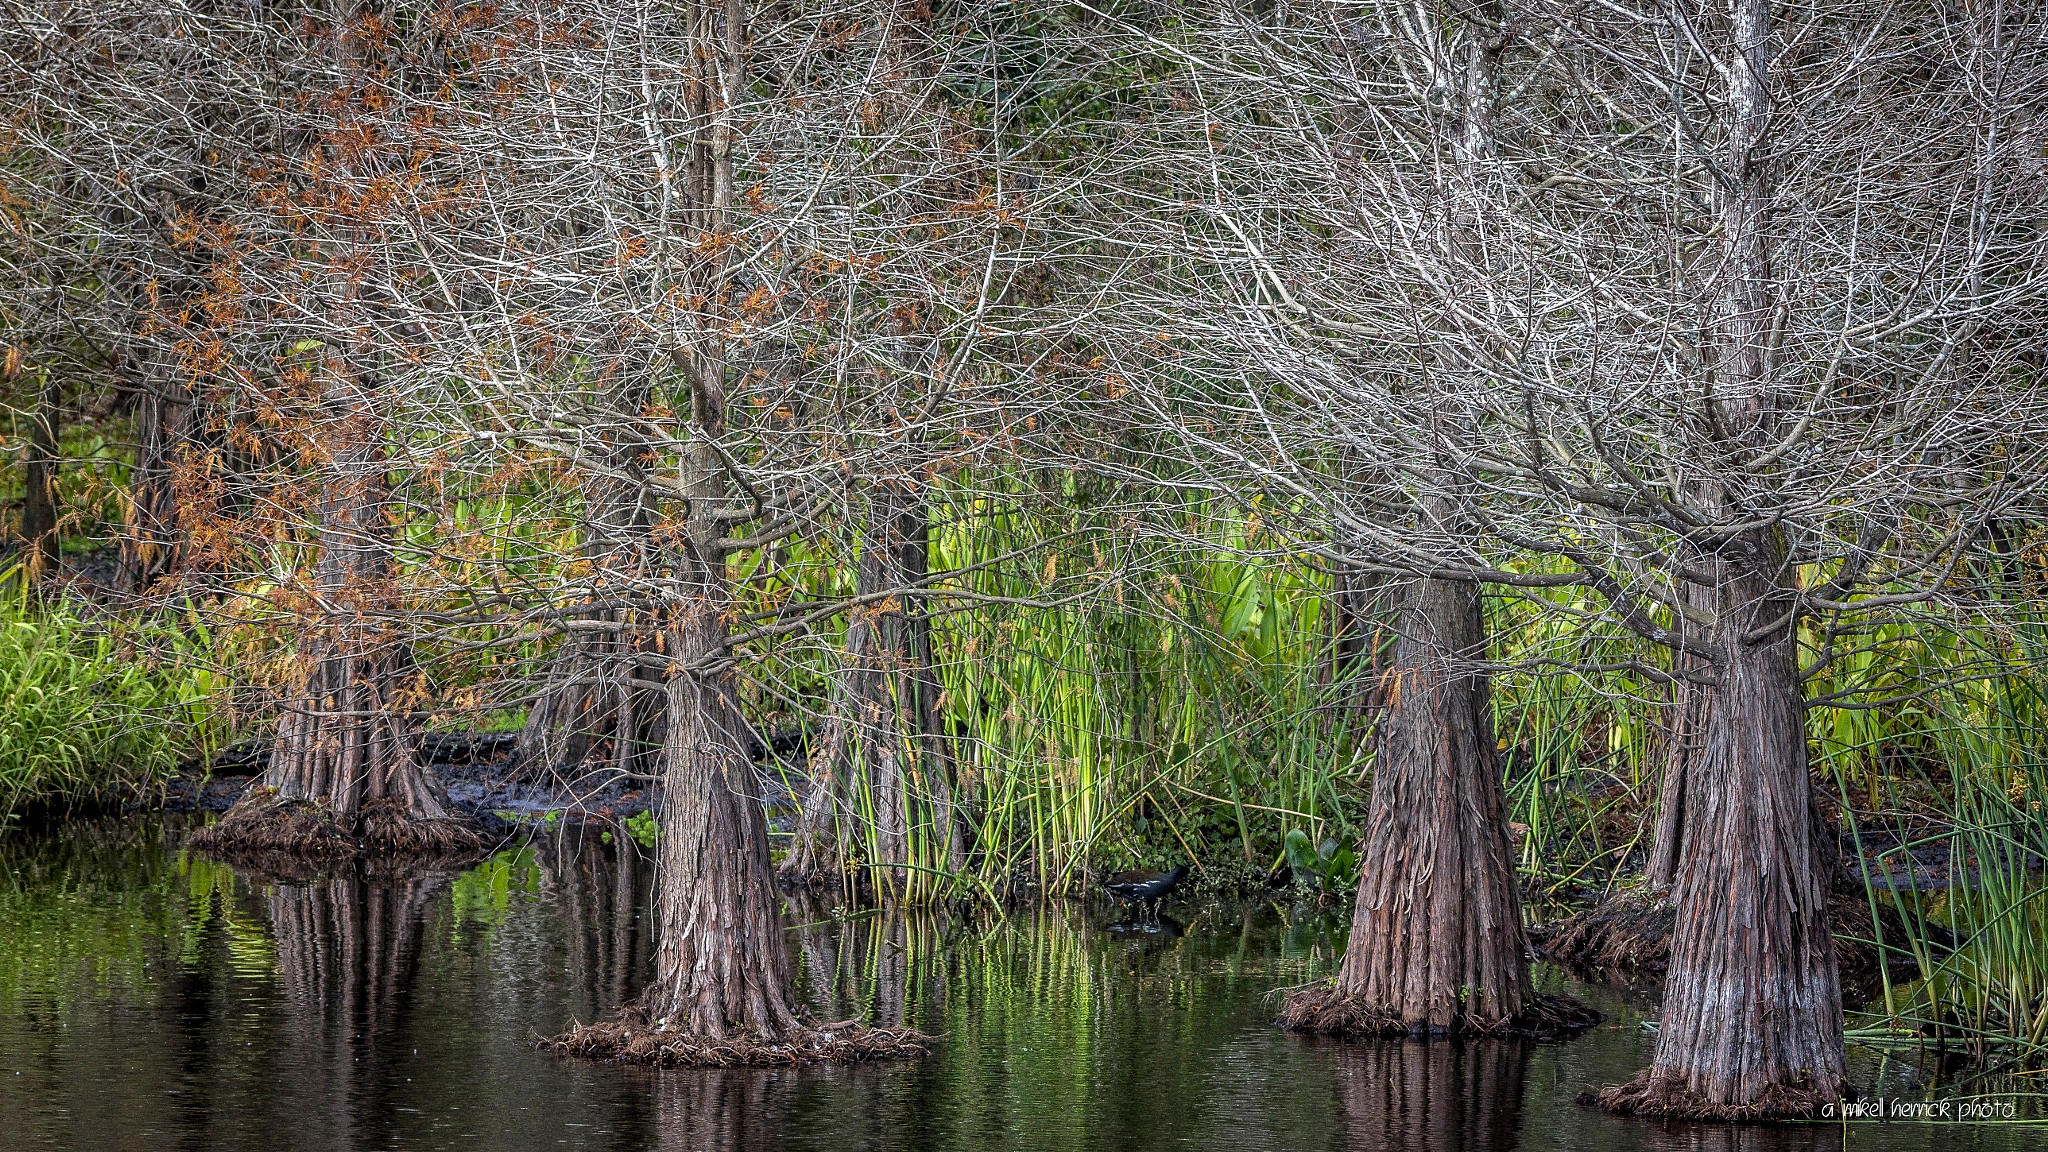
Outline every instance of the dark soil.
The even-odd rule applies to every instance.
[[[607,771],[570,779],[536,779],[515,762],[516,733],[426,733],[419,749],[432,779],[445,790],[449,805],[486,844],[504,840],[526,826],[567,824],[622,828],[629,817],[661,808],[660,783]],[[267,739],[252,739],[226,748],[209,763],[189,763],[172,779],[124,797],[122,808],[227,813],[241,801],[267,767],[272,746]],[[345,854],[352,849],[334,844],[330,853],[320,846],[329,839],[349,840],[340,830],[324,827],[317,812],[265,812],[265,826],[244,851],[309,852],[314,855]],[[446,854],[466,850],[463,843],[443,843],[432,828],[423,830],[429,842],[367,812],[361,834],[381,850]],[[796,804],[776,770],[759,773],[772,827],[785,831],[794,820]],[[757,761],[803,752],[801,731],[779,731],[756,744]],[[387,823],[390,835],[378,835]]]
[[[512,755],[517,735],[506,733],[433,733],[422,738],[420,751],[434,780],[446,790],[451,806],[489,832],[503,833],[520,824],[541,820],[548,812],[560,813],[555,819],[573,822],[614,822],[660,806],[660,787],[636,780],[588,778],[553,782],[531,782],[515,769]],[[130,797],[126,807],[186,811],[226,812],[242,798],[269,764],[269,741],[251,740],[227,748],[209,764],[191,764],[165,784]]]

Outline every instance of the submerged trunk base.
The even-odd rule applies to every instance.
[[[1804,1080],[1790,1084],[1770,1084],[1754,1100],[1740,1104],[1717,1104],[1679,1078],[1655,1076],[1647,1071],[1631,1081],[1595,1092],[1582,1093],[1577,1099],[1580,1104],[1621,1114],[1669,1119],[1732,1122],[1763,1122],[1783,1120],[1810,1120],[1819,1117],[1822,1104],[1835,1100],[1812,1087]]]
[[[826,1064],[846,1064],[885,1059],[915,1059],[930,1055],[931,1037],[911,1029],[870,1026],[858,1021],[803,1025],[781,1038],[738,1036],[710,1037],[652,1021],[644,996],[642,1002],[623,1008],[614,1020],[579,1025],[560,1035],[535,1042],[540,1050],[587,1059],[675,1067],[787,1067]]]
[[[1277,1023],[1291,1031],[1348,1038],[1403,1037],[1437,1032],[1425,1022],[1408,1022],[1396,1011],[1341,993],[1333,984],[1319,983],[1289,995]],[[1599,1024],[1600,1013],[1569,997],[1535,994],[1522,1011],[1511,1017],[1493,1020],[1461,1016],[1449,1032],[1469,1036],[1523,1036],[1543,1038],[1574,1034]]]
[[[455,817],[426,818],[409,815],[399,800],[383,798],[367,802],[358,820],[347,821],[330,806],[303,799],[278,799],[274,789],[259,785],[253,788],[216,823],[194,833],[189,842],[193,847],[215,854],[256,853],[335,858],[402,853],[406,855],[449,858],[481,854],[487,845],[482,833],[468,820]]]

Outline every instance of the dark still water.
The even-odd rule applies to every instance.
[[[869,916],[834,923],[828,911],[792,910],[804,994],[821,1019],[864,1014],[937,1034],[936,1056],[924,1062],[799,1071],[661,1071],[584,1063],[535,1053],[528,1039],[598,1015],[636,993],[652,962],[644,907],[649,866],[596,841],[538,840],[459,874],[291,876],[239,870],[179,852],[176,822],[75,823],[49,833],[0,835],[0,1149],[595,1149],[1493,1149],[2012,1149],[2048,1147],[2048,1130],[2032,1126],[1920,1123],[1740,1130],[1616,1120],[1575,1106],[1576,1091],[1627,1077],[1649,1054],[1640,1022],[1655,1000],[1541,974],[1543,986],[1595,1001],[1611,1024],[1571,1043],[1340,1043],[1302,1039],[1271,1027],[1271,990],[1324,976],[1339,945],[1341,918],[1274,907],[1169,906],[1185,936],[1111,932],[1107,910],[1063,903],[998,919]],[[1918,1099],[1996,1090],[1857,1050],[1859,1087]]]

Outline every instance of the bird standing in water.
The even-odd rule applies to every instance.
[[[1104,886],[1112,895],[1124,901],[1136,903],[1143,907],[1149,904],[1155,916],[1160,902],[1177,886],[1188,870],[1188,865],[1180,865],[1167,872],[1139,869],[1112,875],[1105,880]]]

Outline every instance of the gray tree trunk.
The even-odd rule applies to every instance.
[[[1844,1073],[1843,1022],[1836,956],[1827,921],[1825,867],[1816,841],[1798,662],[1796,602],[1781,543],[1771,529],[1752,529],[1704,551],[1699,566],[1714,577],[1715,684],[1697,760],[1687,767],[1674,892],[1678,912],[1667,973],[1663,1020],[1653,1066],[1635,1081],[1602,1094],[1607,1106],[1638,1113],[1725,1119],[1814,1115],[1819,1104],[1837,1099]],[[1718,320],[1719,352],[1707,423],[1735,460],[1776,440],[1778,405],[1773,376],[1771,330],[1776,301],[1768,238],[1772,161],[1763,145],[1771,118],[1769,0],[1733,0],[1720,212],[1726,287]],[[1735,519],[1725,493],[1709,483],[1700,494],[1727,519]]]

